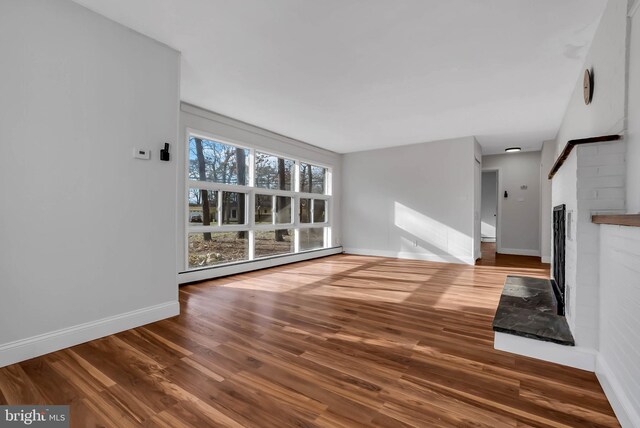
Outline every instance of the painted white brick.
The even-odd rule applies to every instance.
[[[579,164],[579,169],[580,167],[603,166],[609,166],[624,165],[625,161],[625,155],[620,153],[614,153],[612,154],[598,154],[587,156],[588,155],[579,156],[578,160]]]
[[[577,195],[579,201],[588,204],[590,200],[601,199],[612,199],[625,200],[625,188],[611,188],[607,189],[586,189],[578,190]],[[618,206],[613,203],[612,210]]]
[[[577,182],[577,186],[578,190],[585,189],[612,188],[625,188],[625,177],[620,175],[621,176],[601,176],[595,175],[592,177],[584,177]]]
[[[599,239],[597,227],[596,225],[596,233],[589,233],[585,232],[579,234],[579,241],[581,246],[592,248],[598,248],[599,244]],[[600,253],[597,250],[596,253]]]
[[[584,266],[582,266],[579,272],[577,277],[582,291],[588,289],[591,283],[594,287],[597,285],[599,269],[599,266],[597,254],[582,254]]]
[[[600,350],[601,355],[608,363],[615,376],[620,382],[634,409],[640,409],[640,337],[640,228],[608,225],[600,225],[601,250],[600,259]]]
[[[586,145],[581,145],[577,146],[577,153],[579,158],[583,156],[590,156],[612,154],[626,154],[626,143],[623,141],[612,142],[598,143]]]
[[[591,211],[591,215],[606,215],[621,214],[625,214],[627,210],[621,209],[602,209],[600,210],[593,210]]]
[[[613,153],[622,154],[626,154],[626,144],[623,140],[618,142],[610,143],[597,144],[597,150],[598,154],[615,154]]]
[[[578,190],[577,194],[578,200],[591,199],[597,199],[598,197],[598,193],[597,189],[590,188],[582,189],[578,188]]]
[[[624,188],[602,188],[596,190],[596,197],[599,199],[615,199],[624,200],[626,195]]]
[[[626,154],[624,143],[616,142],[577,147],[576,160],[576,184],[574,196],[577,203],[574,215],[576,228],[575,233],[576,238],[572,245],[571,251],[567,253],[572,260],[572,266],[567,271],[571,270],[575,284],[570,285],[570,305],[573,319],[571,324],[578,345],[597,347],[600,339],[599,329],[600,317],[600,226],[593,224],[591,218],[592,212],[619,212],[625,209],[625,181],[626,171],[625,158]]]
[[[625,203],[624,199],[597,199],[585,201],[581,206],[581,208],[589,210],[603,210],[612,209],[621,210],[625,208]]]
[[[612,165],[608,166],[603,166],[597,167],[597,175],[602,176],[620,176],[624,177],[626,173],[626,169],[624,165]]]
[[[598,147],[595,145],[590,145],[586,146],[578,146],[578,147],[577,153],[579,161],[582,157],[587,156],[594,156],[598,154]]]
[[[597,167],[582,167],[577,170],[578,184],[578,186],[582,178],[585,178],[600,177],[599,172]],[[622,174],[615,174],[618,175],[622,176]]]
[[[577,172],[578,182],[579,182],[581,178],[589,177],[593,177],[618,176],[624,178],[626,173],[626,169],[624,165],[612,165],[608,166],[585,166],[579,167]]]
[[[578,317],[576,321],[576,327],[583,328],[591,332],[596,338],[598,334],[599,323],[599,319],[595,315],[598,311],[597,307],[590,308],[588,307],[584,307],[584,312],[590,311],[591,315],[587,316]],[[584,306],[581,302],[581,307]]]
[[[590,328],[583,325],[577,326],[576,324],[574,337],[576,341],[576,345],[578,346],[597,349],[598,345],[598,328]]]
[[[582,294],[579,296],[580,300],[579,304],[586,310],[589,308],[595,308],[595,311],[599,312],[600,296],[599,298],[598,286],[596,286],[596,291],[592,293],[585,293],[583,296]]]

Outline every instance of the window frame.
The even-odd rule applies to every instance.
[[[286,229],[294,229],[294,252],[282,254],[291,255],[318,250],[300,250],[300,230],[308,228],[324,228],[324,245],[320,249],[330,248],[332,224],[331,214],[332,200],[332,168],[322,163],[279,152],[256,145],[241,142],[225,137],[187,127],[185,131],[185,154],[184,193],[183,208],[185,212],[184,231],[184,271],[188,272],[250,262],[254,260],[261,260],[269,257],[255,257],[255,231],[272,231]],[[190,154],[190,137],[195,137],[218,142],[233,147],[249,150],[247,178],[247,185],[240,185],[194,180],[189,178]],[[195,268],[189,267],[189,234],[194,233],[239,232],[248,231],[249,251],[247,260],[229,262]],[[292,180],[292,190],[269,189],[255,186],[255,152],[262,153],[294,161]],[[255,224],[255,198],[256,194],[262,195],[291,197],[292,202],[291,211],[292,223]],[[189,201],[188,197],[190,189],[202,189],[218,192],[217,225],[192,225],[189,220]],[[246,223],[242,225],[222,225],[221,217],[222,192],[245,193],[245,215]],[[300,192],[300,166],[301,162],[325,169],[324,194]],[[325,223],[301,223],[299,205],[301,198],[325,200]]]

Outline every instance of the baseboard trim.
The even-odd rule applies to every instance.
[[[538,250],[523,249],[505,248],[500,248],[496,250],[500,254],[518,255],[527,256],[535,256],[540,257],[540,251]]]
[[[597,352],[593,349],[574,346],[565,346],[550,342],[546,342],[505,333],[494,332],[494,348],[503,351],[538,359],[584,370],[594,372],[596,367],[596,360]]]
[[[541,256],[541,262],[544,263],[551,263],[551,257],[549,256]]]
[[[400,252],[381,250],[377,250],[353,248],[345,248],[344,252],[348,254],[358,255],[386,257],[404,259],[429,261],[436,262],[460,264],[475,265],[475,261],[473,256],[458,258],[448,255],[442,255],[418,253],[406,252]]]
[[[596,363],[596,375],[615,414],[623,428],[640,427],[640,416],[622,386],[620,382],[605,359],[599,353]]]
[[[178,273],[178,281],[179,285],[231,275],[253,271],[313,259],[343,253],[342,246],[334,247],[297,253],[292,255],[280,256],[265,259],[261,259],[221,266],[204,269],[182,272]]]
[[[482,237],[481,240],[481,242],[494,243],[496,242],[496,238],[494,237]]]
[[[86,342],[174,316],[179,315],[180,311],[179,301],[175,301],[148,307],[74,326],[0,345],[0,367],[2,367]]]

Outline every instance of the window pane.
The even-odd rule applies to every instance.
[[[255,175],[256,187],[269,189],[292,190],[292,181],[291,179],[295,162],[291,160],[278,157],[264,153],[256,152],[255,167]]]
[[[270,195],[255,195],[255,224],[273,224],[273,197]]]
[[[313,202],[313,214],[314,212],[313,221],[315,223],[324,223],[326,220],[325,211],[326,205],[325,200],[315,199]]]
[[[325,194],[325,185],[326,169],[324,168],[305,163],[300,163],[300,192]]]
[[[191,188],[188,195],[189,201],[189,223],[195,225],[210,225],[217,226],[217,192],[208,190],[196,189]]]
[[[194,180],[221,183],[247,185],[249,149],[238,148],[215,141],[208,140],[190,136],[189,140],[190,144],[189,157],[189,179]]]
[[[304,198],[300,198],[300,222],[303,223],[310,223],[311,221],[311,199]]]
[[[322,248],[324,247],[324,228],[306,228],[304,229],[300,229],[299,235],[300,235],[299,245],[300,251]]]
[[[292,223],[292,215],[291,211],[293,198],[286,197],[276,196],[276,223],[283,224],[288,224]]]
[[[248,236],[249,232],[243,232],[207,233],[190,233],[188,239],[189,261],[189,268],[196,268],[217,265],[217,264],[248,260]]]
[[[246,224],[246,194],[235,192],[222,192],[222,224],[227,225],[241,225]]]
[[[294,233],[293,229],[280,229],[282,230],[268,231],[257,231],[254,233],[255,241],[255,258],[265,257],[274,255],[292,253],[294,252]]]

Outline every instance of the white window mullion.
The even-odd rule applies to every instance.
[[[254,260],[255,256],[255,234],[254,230],[249,230],[248,235],[248,242],[249,246],[248,257],[249,260]]]
[[[299,227],[300,223],[300,198],[296,195],[292,200],[292,223],[294,227]]]
[[[222,201],[223,191],[219,190],[218,192],[217,190],[217,200],[216,215],[216,219],[218,227],[222,227],[222,208],[223,204]]]
[[[294,229],[294,253],[298,253],[300,250],[300,228],[299,230],[300,222],[299,214],[300,208],[299,209],[300,198],[296,194],[292,200],[292,221]],[[296,188],[299,188],[298,176],[299,168],[299,164],[296,160]]]
[[[276,224],[277,223],[276,214],[277,209],[276,206],[276,200],[277,198],[274,194],[272,197],[272,224]]]
[[[313,224],[314,222],[314,204],[315,200],[313,199],[309,199],[309,208],[310,212],[309,215],[310,223]]]
[[[247,213],[246,211],[246,224],[249,228],[253,228],[255,225],[255,191],[251,190],[245,194],[247,199],[246,204]]]
[[[294,192],[300,192],[300,161],[296,160],[294,164]]]
[[[250,187],[254,187],[256,186],[255,181],[255,149],[250,149],[249,152],[249,161],[248,170],[249,168],[248,175],[248,181],[247,185]]]

